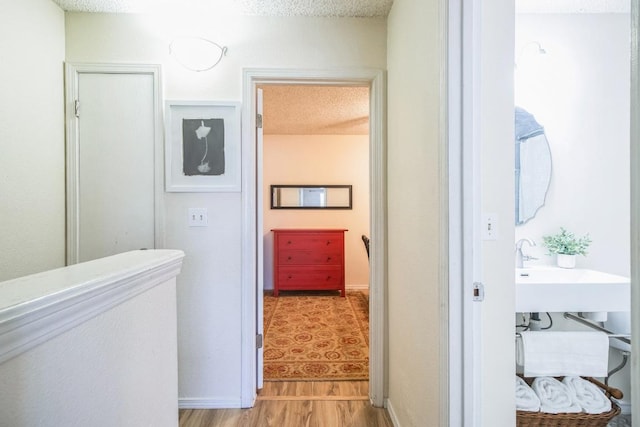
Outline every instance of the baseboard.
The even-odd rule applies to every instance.
[[[369,290],[369,284],[347,284],[349,285],[345,285],[346,290],[351,290],[355,291],[360,290]]]
[[[621,414],[625,415],[629,415],[632,413],[631,402],[627,400],[619,400],[615,399],[615,401],[621,409]]]
[[[218,399],[196,398],[179,398],[178,405],[179,409],[219,409],[242,408],[240,399]]]
[[[387,398],[384,403],[384,407],[386,408],[390,418],[394,427],[401,427],[396,414],[393,408],[391,401]]]
[[[346,284],[345,287],[346,290],[359,291],[365,290],[369,290],[369,284]],[[273,291],[273,287],[268,288],[266,287],[262,290],[266,293],[271,292]]]

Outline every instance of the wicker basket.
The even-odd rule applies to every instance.
[[[552,414],[539,412],[516,411],[517,415],[517,427],[606,427],[609,421],[620,413],[620,408],[612,400],[612,409],[607,412],[599,414],[571,413]],[[622,399],[622,391],[608,386],[590,377],[583,378],[590,381],[602,389],[608,398],[614,397],[618,399]],[[530,385],[534,378],[522,378]]]

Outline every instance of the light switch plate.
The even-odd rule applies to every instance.
[[[207,208],[188,208],[188,223],[189,227],[204,227],[208,226],[208,212]]]
[[[482,240],[498,240],[498,221],[496,213],[485,213],[483,215],[481,227]]]

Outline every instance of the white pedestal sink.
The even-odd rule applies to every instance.
[[[548,266],[548,267],[517,268],[515,273],[516,295],[516,312],[597,312],[630,311],[630,278],[592,270],[584,269],[567,269]]]

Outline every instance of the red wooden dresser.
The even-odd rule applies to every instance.
[[[341,290],[341,296],[345,297],[344,235],[345,229],[273,229],[274,237],[274,296],[278,296],[280,290]]]

